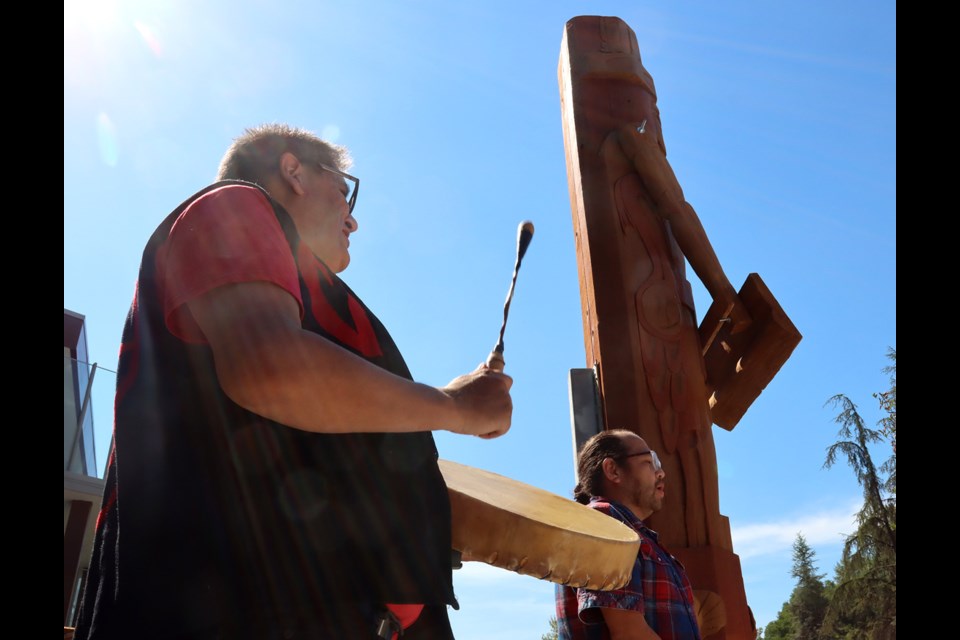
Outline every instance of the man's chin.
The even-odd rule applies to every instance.
[[[328,265],[334,273],[342,273],[349,265],[351,260],[349,254],[345,254],[343,258],[333,265]]]

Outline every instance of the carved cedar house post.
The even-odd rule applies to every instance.
[[[681,200],[667,212],[654,204],[657,194],[647,194],[641,165],[625,146],[623,128],[656,138],[664,148],[653,80],[642,65],[635,33],[619,18],[580,16],[566,23],[558,71],[569,186],[578,259],[587,366],[597,370],[604,428],[627,428],[639,433],[660,455],[668,481],[664,508],[648,522],[668,548],[684,563],[696,592],[703,635],[712,639],[753,640],[757,634],[746,600],[738,555],[733,550],[728,519],[719,513],[719,492],[712,424],[731,430],[793,351],[801,337],[757,274],[750,274],[738,293],[729,285],[693,209]],[[714,299],[698,328],[691,289],[685,274],[685,256]]]

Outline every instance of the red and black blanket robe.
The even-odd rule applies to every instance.
[[[179,205],[154,232],[143,254],[136,293],[124,327],[118,370],[114,446],[111,451],[93,556],[78,625],[78,637],[148,637],[191,637],[192,630],[218,630],[227,637],[256,637],[277,631],[277,619],[322,628],[342,612],[403,602],[456,607],[451,576],[450,506],[432,433],[374,434],[318,434],[287,427],[247,411],[228,399],[219,386],[209,346],[183,342],[167,329],[156,274],[157,255],[179,215],[197,197],[227,184],[254,185],[226,180],[209,186]],[[411,378],[405,362],[385,328],[348,287],[302,244],[289,214],[265,192],[296,261],[304,313],[303,327],[398,375]]]

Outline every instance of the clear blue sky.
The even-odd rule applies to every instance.
[[[212,179],[223,150],[244,127],[279,120],[307,128],[350,147],[361,183],[351,265],[342,275],[388,326],[418,380],[439,386],[480,363],[495,343],[513,264],[517,224],[530,218],[537,230],[521,270],[505,336],[507,372],[514,376],[514,421],[509,435],[491,442],[439,433],[441,457],[498,473],[567,496],[574,480],[566,377],[570,369],[585,366],[578,278],[560,118],[557,67],[565,21],[582,14],[618,16],[636,31],[644,64],[655,79],[669,158],[729,277],[738,287],[750,272],[759,272],[805,338],[733,432],[716,429],[722,512],[729,517],[750,603],[760,624],[769,623],[791,591],[790,545],[802,531],[817,554],[821,571],[831,573],[861,493],[847,467],[821,470],[825,450],[837,433],[826,399],[841,392],[852,396],[871,425],[880,417],[870,393],[886,389],[886,349],[896,345],[896,4],[891,1],[574,2],[315,1],[70,0],[64,7],[64,306],[86,316],[91,359],[113,370],[144,241],[168,211]],[[554,612],[552,584],[472,562],[454,578],[462,609],[451,615],[459,639],[538,639]],[[109,439],[111,372],[104,371],[95,415],[103,448]],[[701,316],[707,299],[691,271]]]

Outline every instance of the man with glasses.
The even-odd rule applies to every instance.
[[[639,533],[641,544],[629,584],[619,590],[605,591],[556,586],[558,635],[560,640],[595,640],[617,638],[699,640],[700,636],[691,584],[681,563],[659,543],[657,534],[644,524],[644,520],[662,508],[665,489],[665,473],[656,454],[641,437],[629,430],[616,429],[600,432],[584,443],[578,455],[578,483],[573,494],[577,501],[621,521]]]
[[[431,431],[441,430],[493,439],[508,431],[511,418],[510,377],[482,366],[439,389],[415,382],[384,326],[337,275],[347,267],[359,180],[347,173],[347,151],[286,124],[254,127],[233,142],[222,161],[217,181],[186,200],[161,223],[144,249],[135,296],[124,329],[118,372],[114,437],[91,565],[76,634],[77,639],[155,637],[187,639],[392,638],[405,629],[405,638],[452,638],[446,606],[453,606],[450,505]]]

